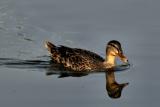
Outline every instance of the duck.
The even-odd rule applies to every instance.
[[[116,61],[116,57],[120,58],[120,60],[124,63],[128,63],[128,59],[127,58],[123,53],[122,47],[120,42],[116,40],[112,40],[108,42],[106,46],[106,58],[101,57],[101,56],[94,52],[92,52],[88,50],[77,48],[73,48],[61,45],[58,45],[58,46],[48,41],[45,41],[45,46],[47,49],[50,55],[51,59],[52,62],[63,65],[63,67],[68,68],[66,69],[79,72],[86,71],[100,71],[108,69],[114,67],[116,64],[115,59]]]
[[[129,83],[128,82],[119,84],[115,79],[115,75],[113,70],[109,70],[109,71],[104,73],[106,73],[106,89],[108,94],[110,98],[116,99],[121,97],[122,90],[125,89],[123,88],[129,85]]]

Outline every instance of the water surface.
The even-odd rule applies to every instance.
[[[130,84],[123,90],[121,98],[114,100],[108,97],[105,87],[105,74],[103,73],[93,74],[77,78],[75,77],[62,78],[58,79],[56,75],[50,76],[46,76],[46,69],[42,68],[35,69],[27,66],[23,68],[14,67],[0,66],[0,102],[1,106],[26,107],[30,106],[41,107],[51,107],[55,106],[66,107],[82,106],[95,107],[99,106],[103,107],[110,106],[117,106],[122,107],[126,106],[133,107],[137,106],[142,107],[159,106],[159,89],[160,91],[159,75],[160,41],[160,26],[159,1],[155,0],[133,0],[135,1],[127,0],[98,0],[100,1],[92,0],[33,0],[0,0],[0,58],[9,59],[30,60],[48,61],[49,58],[44,57],[48,55],[47,51],[43,45],[45,40],[49,40],[56,44],[61,44],[69,46],[87,49],[96,52],[105,58],[105,47],[108,41],[114,39],[119,40],[122,44],[125,53],[133,65],[127,72],[120,72],[115,73],[116,79],[119,83],[129,82]]]

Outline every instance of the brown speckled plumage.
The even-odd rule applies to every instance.
[[[93,71],[100,70],[106,67],[104,64],[105,59],[93,52],[91,52],[87,50],[75,48],[72,48],[60,45],[61,46],[56,46],[53,44],[47,41],[45,44],[45,45],[49,52],[51,56],[53,62],[61,64],[65,67],[71,70],[76,71]],[[113,44],[114,44],[114,42],[110,42]],[[121,43],[117,42],[119,43],[118,45]],[[118,47],[117,45],[116,49]],[[120,45],[119,47],[121,48]],[[114,55],[113,57],[115,57]]]
[[[64,46],[58,46],[58,47],[49,42],[47,42],[47,46],[51,49],[49,51],[51,55],[52,60],[56,63],[58,63],[62,64],[69,69],[76,71],[86,71],[95,70],[99,67],[98,66],[102,65],[102,64],[104,61],[104,59],[95,53],[89,51],[76,48],[71,48]]]

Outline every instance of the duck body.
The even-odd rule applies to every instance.
[[[49,42],[48,43],[47,41],[46,46],[50,53],[52,61],[55,63],[57,63],[61,64],[66,68],[70,70],[77,71],[92,71],[99,70],[103,68],[104,68],[103,63],[105,61],[104,58],[103,58],[97,54],[93,52],[87,50],[75,48],[72,48],[61,45],[60,46],[56,46],[53,44]]]
[[[52,61],[52,62],[60,64],[65,68],[69,69],[67,70],[78,71],[103,71],[114,66],[115,66],[115,61],[116,57],[119,57],[124,63],[128,62],[127,58],[124,55],[122,50],[121,45],[118,41],[114,40],[113,40],[109,42],[108,43],[106,47],[106,59],[103,58],[97,54],[93,52],[83,49],[76,48],[72,48],[65,46],[62,45],[58,46],[55,45],[50,42],[46,41],[45,44],[45,46],[48,50],[50,54]]]

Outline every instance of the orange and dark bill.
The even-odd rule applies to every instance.
[[[123,53],[118,53],[118,55],[122,62],[123,60],[124,63],[128,63],[128,60],[126,56],[125,57]]]

